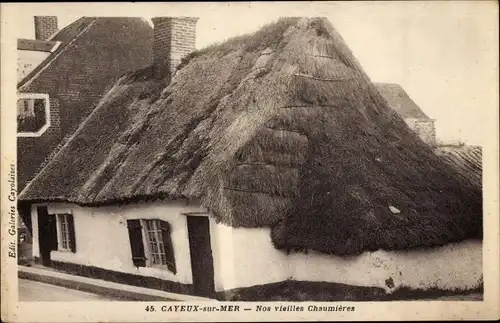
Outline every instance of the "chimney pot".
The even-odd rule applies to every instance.
[[[153,48],[156,77],[165,79],[168,85],[182,59],[184,57],[195,50],[196,40],[196,24],[199,18],[195,17],[154,17],[152,20],[154,27],[154,33]]]
[[[36,40],[49,40],[51,36],[55,34],[58,30],[58,22],[56,16],[34,16],[35,36]]]

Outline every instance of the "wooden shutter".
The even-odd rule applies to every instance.
[[[48,214],[47,216],[47,220],[46,225],[47,226],[46,231],[49,237],[49,246],[50,246],[49,250],[58,250],[58,235],[57,226],[56,215],[52,214]]]
[[[70,250],[74,253],[76,253],[76,241],[75,230],[73,214],[67,214],[68,227],[69,235],[69,240]]]
[[[142,228],[140,220],[127,220],[127,224],[129,235],[130,245],[131,247],[132,259],[134,266],[139,267],[146,267],[146,261],[142,233]]]
[[[170,225],[168,222],[162,221],[157,221],[159,222],[162,235],[162,238],[165,250],[166,256],[167,266],[168,270],[175,274],[176,274],[176,268],[173,245],[171,238],[171,230]]]

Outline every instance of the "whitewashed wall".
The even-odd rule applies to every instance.
[[[311,252],[307,254],[293,253],[288,256],[283,252],[274,248],[270,238],[270,230],[261,228],[255,229],[233,228],[211,222],[213,235],[217,235],[217,241],[212,241],[213,247],[215,270],[220,274],[215,276],[216,290],[223,290],[282,281],[288,279],[304,281],[331,282],[362,286],[382,287],[389,292],[401,286],[416,288],[424,288],[437,287],[443,289],[462,289],[476,287],[482,276],[482,243],[477,241],[467,241],[429,250],[392,252],[381,251],[364,253],[358,256],[339,257]],[[387,287],[385,281],[391,277],[394,282],[394,288]]]
[[[256,229],[234,228],[221,224],[217,224],[211,219],[211,236],[212,250],[214,262],[215,280],[215,287],[217,291],[282,281],[287,279],[290,271],[290,264],[285,253],[274,248],[270,239],[269,229]]]
[[[60,261],[96,267],[138,275],[149,276],[186,284],[192,284],[192,277],[188,236],[186,218],[182,213],[187,212],[202,212],[200,208],[179,203],[153,203],[130,205],[119,207],[83,207],[67,204],[48,204],[48,213],[62,213],[71,211],[74,217],[76,246],[77,252],[51,251],[51,260]],[[152,219],[150,218],[161,219],[169,222],[172,230],[171,235],[176,261],[177,274],[175,274],[163,269],[147,267],[137,268],[133,265],[127,226],[127,219]],[[36,208],[35,204],[32,208],[33,234],[34,239],[33,248],[34,256],[39,257],[37,219]]]
[[[39,244],[38,223],[37,205],[32,205],[31,209],[32,237],[32,249],[33,257],[35,257],[39,258],[40,256]]]
[[[19,82],[21,80],[35,68],[46,58],[50,55],[50,52],[33,51],[23,50],[18,50],[17,73],[17,77]]]
[[[214,262],[215,286],[217,291],[283,281],[289,279],[305,281],[331,282],[362,286],[384,287],[389,292],[401,286],[416,288],[464,289],[476,287],[482,277],[482,243],[478,241],[466,241],[433,249],[391,252],[381,251],[364,253],[358,256],[339,257],[311,252],[307,254],[295,253],[288,255],[282,251],[275,249],[270,238],[270,229],[266,228],[249,229],[245,228],[233,228],[222,224],[218,224],[210,217],[211,244]],[[77,253],[52,251],[52,259],[62,261],[92,266],[139,275],[150,276],[188,284],[192,283],[189,246],[186,217],[180,213],[195,212],[203,212],[199,207],[172,203],[160,202],[120,207],[81,208],[77,206],[57,204],[49,204],[49,213],[73,211],[77,244]],[[178,272],[174,275],[165,270],[142,267],[138,269],[132,264],[126,219],[157,218],[170,222],[172,229],[172,237]],[[39,257],[36,205],[32,207],[33,239],[33,255]],[[387,287],[386,282],[391,277],[395,285],[392,289]]]

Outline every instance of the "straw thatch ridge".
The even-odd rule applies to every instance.
[[[154,78],[153,67],[122,78],[108,93],[72,139],[22,193],[20,198],[25,201],[66,201],[84,205],[97,205],[163,198],[199,199],[218,221],[237,227],[272,227],[272,241],[278,249],[310,249],[343,255],[378,249],[403,249],[439,245],[474,237],[482,237],[482,217],[481,191],[459,176],[454,168],[445,163],[413,133],[375,88],[342,39],[325,18],[287,18],[265,27],[255,34],[239,37],[194,53],[185,60],[168,87]]]

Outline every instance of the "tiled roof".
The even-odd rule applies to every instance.
[[[378,89],[380,93],[389,104],[389,106],[395,110],[402,118],[430,119],[420,108],[408,95],[404,89],[398,84],[384,83],[375,83],[376,88]]]
[[[60,42],[60,45],[54,49],[50,55],[32,71],[18,83],[18,88],[22,87],[33,80],[49,65],[60,55],[65,51],[67,47],[77,39],[80,35],[93,26],[105,26],[112,22],[117,23],[121,23],[134,33],[134,37],[141,37],[145,39],[152,36],[150,34],[150,29],[143,28],[143,25],[148,23],[141,18],[131,17],[82,17],[54,34],[48,43],[56,42]],[[107,38],[96,40],[97,41],[109,41]],[[146,30],[148,34],[144,33]]]
[[[18,83],[18,87],[25,85],[28,81],[32,79],[41,71],[58,55],[63,52],[68,44],[80,34],[83,30],[98,18],[83,17],[62,29],[53,36],[50,40],[51,42],[56,41],[61,42],[60,46],[58,46],[54,52],[43,61],[27,75]]]

